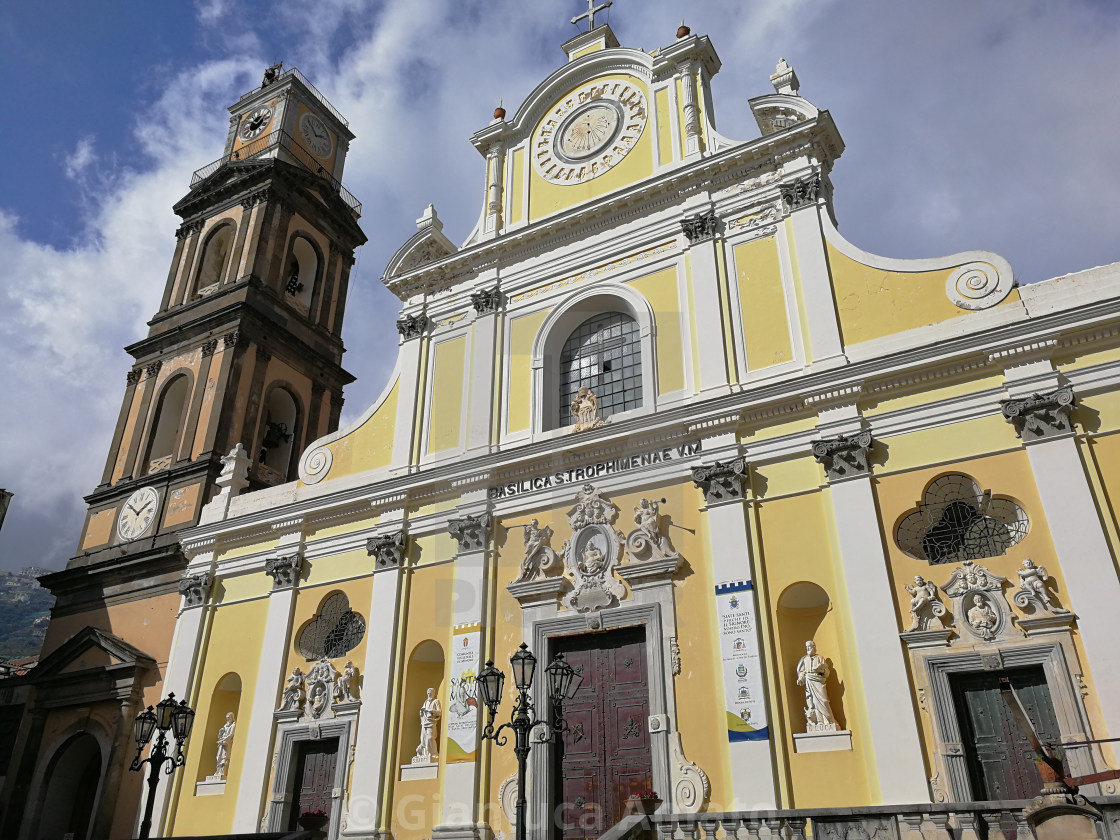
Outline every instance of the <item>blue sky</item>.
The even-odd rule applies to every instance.
[[[355,134],[344,181],[366,206],[362,223],[371,240],[358,255],[347,313],[345,365],[359,378],[348,390],[344,419],[358,415],[381,391],[395,354],[396,301],[379,284],[381,272],[428,202],[435,202],[452,240],[464,240],[478,215],[482,198],[483,162],[467,140],[502,98],[511,113],[538,81],[564,60],[559,45],[576,31],[567,20],[586,6],[579,0],[325,0],[283,3],[227,0],[28,3],[0,0],[0,65],[7,81],[0,147],[0,485],[17,493],[0,536],[0,570],[31,564],[59,567],[74,553],[87,494],[99,480],[130,360],[120,347],[143,336],[158,303],[174,243],[172,204],[185,193],[191,172],[220,155],[228,123],[227,107],[277,58],[301,69],[349,119]],[[1115,91],[1120,89],[1120,4],[1098,0],[941,0],[931,3],[884,0],[615,0],[609,20],[624,45],[651,49],[671,42],[682,15],[697,34],[710,34],[724,65],[713,86],[719,130],[734,139],[757,136],[746,99],[769,91],[768,77],[780,56],[795,65],[805,97],[832,113],[848,146],[833,174],[836,213],[844,236],[865,250],[893,257],[930,257],[980,247],[1008,257],[1021,281],[1034,281],[1120,259],[1120,162]]]

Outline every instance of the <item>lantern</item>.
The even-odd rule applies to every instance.
[[[528,690],[532,684],[537,661],[535,656],[528,649],[527,644],[522,643],[518,651],[514,653],[510,660],[515,684],[519,691],[524,692]]]
[[[488,660],[485,666],[476,678],[482,702],[486,705],[492,716],[496,714],[497,708],[501,702],[505,677],[504,673],[495,668],[492,660]]]

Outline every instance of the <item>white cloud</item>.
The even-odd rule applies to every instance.
[[[177,221],[169,208],[186,190],[190,172],[220,155],[228,123],[225,109],[277,56],[302,69],[351,122],[354,133],[345,181],[366,206],[362,224],[372,240],[358,253],[347,314],[345,365],[360,378],[348,391],[346,417],[360,413],[379,393],[394,358],[396,301],[378,283],[382,269],[428,201],[436,204],[452,239],[463,240],[477,218],[483,196],[483,162],[467,138],[486,123],[499,98],[510,112],[564,58],[558,45],[576,31],[565,22],[583,5],[569,0],[491,3],[450,0],[326,0],[269,6],[269,18],[259,18],[248,4],[203,0],[195,6],[205,38],[220,58],[175,71],[154,103],[136,99],[136,135],[146,158],[123,167],[91,138],[77,137],[64,169],[97,187],[72,248],[49,248],[20,236],[12,196],[0,216],[0,389],[0,483],[18,493],[0,539],[0,565],[59,564],[76,544],[83,494],[98,483],[130,360],[118,348],[143,336],[160,299]],[[684,6],[693,33],[709,33],[725,65],[714,84],[720,130],[735,138],[756,136],[746,99],[765,93],[775,61],[783,55],[796,67],[806,97],[832,112],[849,147],[834,170],[837,211],[844,233],[861,247],[891,256],[923,256],[984,247],[1007,255],[1020,277],[1037,279],[1117,259],[1113,229],[1120,210],[1120,163],[1111,149],[1119,119],[1100,93],[1120,87],[1114,52],[1118,18],[1086,0],[1055,5],[1037,0],[933,3],[709,0]],[[610,22],[625,44],[651,49],[672,41],[682,5],[668,0],[615,0]],[[49,520],[34,509],[65,517],[50,540],[42,535]]]

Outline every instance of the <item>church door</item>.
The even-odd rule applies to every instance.
[[[555,794],[558,801],[555,811],[559,832],[564,840],[596,838],[621,819],[625,801],[632,794],[652,789],[651,752],[648,729],[649,687],[644,627],[574,636],[557,639],[553,645],[584,678],[577,696],[563,708],[570,730],[566,733],[558,751]]]
[[[1000,692],[1000,677],[1009,679],[1041,742],[1060,742],[1060,732],[1042,668],[1038,666],[1005,671],[963,674],[954,677],[951,683],[973,790],[973,800],[1007,800],[1033,798],[1041,792],[1042,782],[1034,761],[1034,753],[1027,736],[1017,726]]]
[[[293,798],[288,830],[297,830],[300,826],[299,820],[302,815],[319,811],[330,817],[332,808],[332,799],[339,742],[337,738],[320,741],[306,741],[298,743]],[[313,831],[313,838],[326,838],[326,824]]]

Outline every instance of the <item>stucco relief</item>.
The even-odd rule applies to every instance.
[[[1035,612],[1045,612],[1055,614],[1070,614],[1069,610],[1056,605],[1053,601],[1048,591],[1047,586],[1051,579],[1045,567],[1037,565],[1030,559],[1026,558],[1017,573],[1020,580],[1020,586],[1013,596],[1014,603],[1021,608],[1025,609],[1029,607]]]
[[[953,600],[953,611],[958,633],[962,630],[979,640],[990,641],[1007,634],[1010,628],[1009,610],[1002,593],[1006,579],[971,561],[967,561],[954,570],[949,580],[940,587]]]
[[[523,529],[523,536],[525,552],[520,567],[520,573],[513,583],[521,583],[541,579],[548,573],[558,568],[558,555],[548,544],[553,534],[551,527],[547,525],[540,527],[537,519],[533,518]]]
[[[589,612],[617,605],[625,594],[625,589],[613,574],[620,556],[623,536],[610,525],[617,514],[617,507],[602,497],[599,491],[590,484],[585,484],[577,496],[575,505],[568,514],[573,536],[563,546],[566,567],[573,579],[573,589],[563,598],[566,606],[579,612]]]

